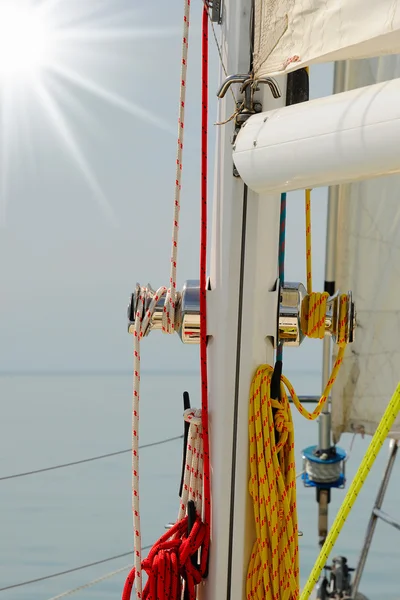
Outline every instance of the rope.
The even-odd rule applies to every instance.
[[[298,532],[296,502],[296,483],[293,424],[286,389],[300,413],[309,420],[315,420],[322,411],[341,365],[346,344],[347,310],[347,295],[341,295],[339,305],[339,318],[337,340],[339,352],[326,387],[313,412],[308,412],[301,403],[290,381],[278,371],[274,374],[274,369],[268,365],[261,365],[257,370],[251,385],[249,403],[250,475],[249,490],[252,497],[256,531],[256,540],[252,551],[247,574],[246,592],[248,600],[295,600],[299,598]],[[312,286],[311,205],[311,190],[305,191],[307,288],[308,294],[302,305],[302,329],[309,338],[323,338],[325,334],[325,316],[329,295],[325,293],[313,293]],[[284,239],[281,232],[284,227],[285,198],[281,197],[281,226],[279,272],[283,280],[283,265]],[[271,394],[271,381],[274,389]]]
[[[341,507],[338,512],[305,587],[301,595],[300,600],[307,600],[312,592],[327,561],[331,551],[362,487],[383,444],[400,410],[400,383],[399,383],[371,441],[367,451],[349,488]]]
[[[143,600],[157,599],[162,600],[175,600],[181,597],[183,581],[190,600],[196,600],[195,586],[200,583],[202,576],[201,572],[191,560],[196,554],[203,543],[207,534],[207,528],[198,515],[188,536],[188,528],[189,520],[187,516],[177,523],[158,540],[142,564],[143,569],[149,576],[143,591]],[[135,580],[135,569],[133,568],[126,581],[121,600],[130,600],[132,590]]]
[[[90,462],[108,458],[132,452],[132,448],[131,448],[84,459],[67,463],[60,464],[53,466],[5,476],[0,477],[0,481],[23,477],[31,475],[78,465]],[[160,445],[182,439],[184,435],[180,435],[162,440],[142,445],[138,448],[143,449]]]
[[[281,193],[280,212],[280,223],[279,246],[279,255],[278,259],[279,271],[279,277],[281,285],[285,284],[284,283],[284,279],[285,275],[284,271],[285,263],[285,249],[286,227],[286,202],[287,198],[286,193]],[[283,355],[283,344],[279,344],[277,350],[277,355],[276,357],[277,361],[282,361]]]
[[[207,341],[207,247],[208,187],[208,66],[209,49],[208,40],[208,8],[204,3],[202,18],[202,122],[201,149],[201,225],[200,248],[200,355],[201,395],[201,411],[204,463],[204,511],[203,515],[206,532],[203,550],[201,554],[201,569],[203,576],[207,574],[210,533],[211,506],[209,440],[208,395]]]
[[[131,566],[129,565],[124,567],[120,568],[101,577],[93,580],[87,583],[67,591],[51,598],[48,600],[59,600],[62,598],[72,595],[95,585],[113,577],[116,575],[121,573],[131,568]]]
[[[195,503],[198,514],[202,514],[202,495],[203,473],[203,446],[202,425],[201,410],[187,409],[184,413],[184,420],[189,423],[189,427],[183,483],[181,499],[178,517],[178,521],[184,518],[187,512],[188,501],[191,500]]]
[[[280,401],[270,399],[270,387],[273,368],[268,365],[261,365],[257,370],[251,385],[249,403],[250,475],[249,490],[252,497],[256,530],[256,540],[252,550],[247,576],[246,591],[247,599],[295,600],[298,596],[299,585],[298,580],[299,572],[297,539],[298,535],[296,504],[296,481],[293,425],[287,396],[283,385],[281,385]],[[275,429],[279,435],[279,442],[276,444]]]
[[[329,483],[338,481],[340,477],[342,470],[342,462],[330,463],[329,464],[306,460],[305,463],[305,471],[308,476],[309,480],[313,481],[317,481],[319,483]]]
[[[312,294],[312,266],[311,243],[311,190],[307,189],[305,192],[305,206],[306,228],[306,259],[307,281],[307,290],[308,294]]]
[[[132,501],[134,536],[134,558],[135,586],[137,599],[142,598],[142,589],[141,566],[142,562],[141,547],[140,512],[139,483],[139,416],[140,394],[140,341],[146,331],[159,299],[165,295],[165,301],[162,322],[163,333],[174,334],[175,326],[176,280],[179,222],[184,132],[184,124],[186,89],[186,79],[188,48],[190,5],[190,0],[184,0],[183,34],[182,43],[181,76],[178,127],[173,225],[171,253],[170,286],[167,290],[164,286],[158,289],[149,307],[145,307],[146,288],[140,288],[135,319],[134,338],[134,371],[132,421]],[[147,308],[146,313],[143,319],[144,309]]]
[[[104,559],[96,561],[55,573],[48,575],[14,584],[4,587],[0,587],[0,592],[5,591],[40,582],[79,571],[121,558],[132,555],[132,551],[130,551]],[[143,547],[143,551],[151,548],[151,546],[147,546]]]
[[[190,0],[184,0],[183,34],[182,43],[181,74],[178,126],[178,132],[176,162],[175,195],[174,199],[173,230],[171,252],[170,286],[166,292],[166,296],[163,315],[163,331],[166,333],[173,333],[175,326],[176,288],[178,242],[179,226],[182,167],[183,146],[184,138],[185,105],[186,97],[186,83],[190,14]]]
[[[136,311],[134,334],[134,377],[132,435],[132,488],[134,531],[134,566],[127,578],[123,592],[123,600],[129,599],[134,585],[137,599],[157,596],[161,599],[176,598],[181,589],[183,580],[186,597],[195,600],[195,586],[206,576],[210,531],[210,478],[209,455],[206,314],[207,179],[208,105],[208,8],[204,4],[202,24],[203,32],[202,55],[202,105],[201,216],[200,281],[200,326],[201,340],[200,345],[202,396],[202,411],[187,411],[184,416],[190,423],[186,455],[185,474],[177,523],[153,546],[148,558],[142,562],[139,502],[139,461],[138,456],[139,440],[140,368],[140,342],[146,331],[158,300],[165,294],[162,328],[165,333],[173,333],[175,328],[176,277],[183,145],[190,5],[190,0],[184,0],[184,21],[182,51],[181,76],[173,228],[171,259],[170,286],[168,290],[164,287],[158,289],[148,309],[145,305],[146,288],[140,288]],[[142,569],[148,574],[148,580],[144,589],[142,583]],[[200,565],[194,564],[195,557],[201,548]]]
[[[307,189],[305,194],[306,238],[307,295],[302,304],[302,329],[307,337],[323,339],[325,332],[325,321],[326,307],[329,296],[326,292],[322,293],[316,293],[312,291],[312,255],[311,232],[311,190]],[[282,379],[287,387],[294,403],[301,414],[310,420],[316,419],[322,411],[337,376],[343,360],[346,344],[347,312],[347,296],[341,294],[339,304],[339,314],[338,337],[337,341],[339,348],[336,360],[324,391],[314,411],[310,413],[302,406],[292,386],[287,378],[282,375]]]

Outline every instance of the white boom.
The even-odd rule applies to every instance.
[[[234,161],[240,175],[249,188],[258,193],[272,193],[344,183],[400,172],[400,78],[390,81],[296,105],[258,114],[249,119],[237,137],[234,153]]]

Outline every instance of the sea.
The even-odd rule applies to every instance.
[[[64,468],[8,479],[4,477],[129,449],[131,440],[131,414],[132,380],[130,373],[37,374],[0,375],[0,600],[48,600],[60,597],[66,592],[130,565],[133,557],[129,555],[57,577],[48,576],[87,564],[130,552],[133,545],[131,499],[131,459],[129,451],[112,457]],[[181,469],[182,439],[142,449],[140,457],[141,481],[142,540],[144,546],[151,545],[165,530],[165,525],[176,518],[178,505],[177,498]],[[142,379],[140,442],[144,445],[178,436],[183,432],[182,391],[190,392],[193,406],[199,406],[199,374],[188,372],[165,373],[144,371]],[[400,600],[398,573],[400,556],[399,532],[380,521],[377,527],[360,590],[371,600]],[[371,472],[331,556],[344,554],[352,567],[356,565],[368,521],[387,458],[388,447],[386,443]],[[298,511],[300,531],[301,583],[305,583],[318,554],[317,513],[315,490],[306,488],[298,482]],[[77,592],[72,597],[83,600],[119,600],[128,568],[112,577]],[[301,449],[318,441],[317,423],[307,421],[294,410],[298,471],[302,468]],[[348,451],[353,444],[346,468],[348,481],[354,476],[370,440],[345,434],[339,444]],[[320,379],[316,372],[288,373],[299,394],[319,394]],[[400,463],[395,466],[383,509],[398,518],[400,491]],[[329,510],[330,524],[346,494],[344,490],[334,490]],[[28,581],[45,579],[24,585]]]

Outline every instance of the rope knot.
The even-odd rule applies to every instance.
[[[196,409],[190,408],[185,410],[183,414],[184,418],[185,421],[198,427],[201,427],[202,421],[201,417],[202,413],[201,409]]]
[[[287,432],[293,432],[293,425],[290,419],[287,408],[278,401],[271,401],[272,407],[276,409],[274,417],[274,421],[275,429],[278,433]]]

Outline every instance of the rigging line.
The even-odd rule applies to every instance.
[[[120,455],[126,453],[133,451],[129,447],[128,449],[122,450],[88,458],[44,468],[29,471],[6,476],[0,477],[0,481],[18,478],[40,473],[46,472],[59,469],[73,466]],[[183,435],[173,436],[162,440],[141,445],[139,449],[143,449],[160,445],[182,439]]]
[[[279,278],[282,287],[284,285],[285,271],[284,273],[285,263],[285,249],[286,227],[286,201],[287,197],[285,192],[281,194],[280,209],[280,223],[279,246]],[[282,361],[283,357],[283,345],[279,343],[277,350],[277,361]]]
[[[215,28],[215,25],[211,18],[209,7],[207,0],[204,0],[204,4],[206,7],[210,24],[214,40],[219,57],[222,68],[226,77],[228,77],[228,72],[223,59],[222,50],[221,46],[218,40]],[[230,86],[230,90],[234,101],[236,106],[237,102],[236,97],[233,91],[232,86]]]
[[[62,598],[69,596],[86,589],[104,581],[113,577],[131,568],[131,565],[127,565],[123,567],[106,574],[102,576],[87,583],[52,597],[48,600],[59,600]]]
[[[233,537],[235,501],[236,468],[237,454],[237,439],[239,411],[239,394],[241,363],[241,348],[243,321],[244,279],[246,252],[247,217],[248,199],[248,187],[244,184],[243,189],[242,222],[240,248],[240,263],[238,293],[237,329],[236,350],[235,385],[234,391],[233,414],[233,437],[231,462],[231,486],[229,502],[229,533],[228,550],[227,587],[226,599],[231,600],[232,594],[232,567],[233,547],[234,541]]]
[[[108,562],[134,554],[132,549],[131,551],[100,560],[89,563],[76,567],[59,572],[26,581],[0,588],[0,592],[5,591],[40,582],[61,576],[82,570]],[[142,548],[142,550],[146,550],[150,549],[153,545],[148,545]]]

